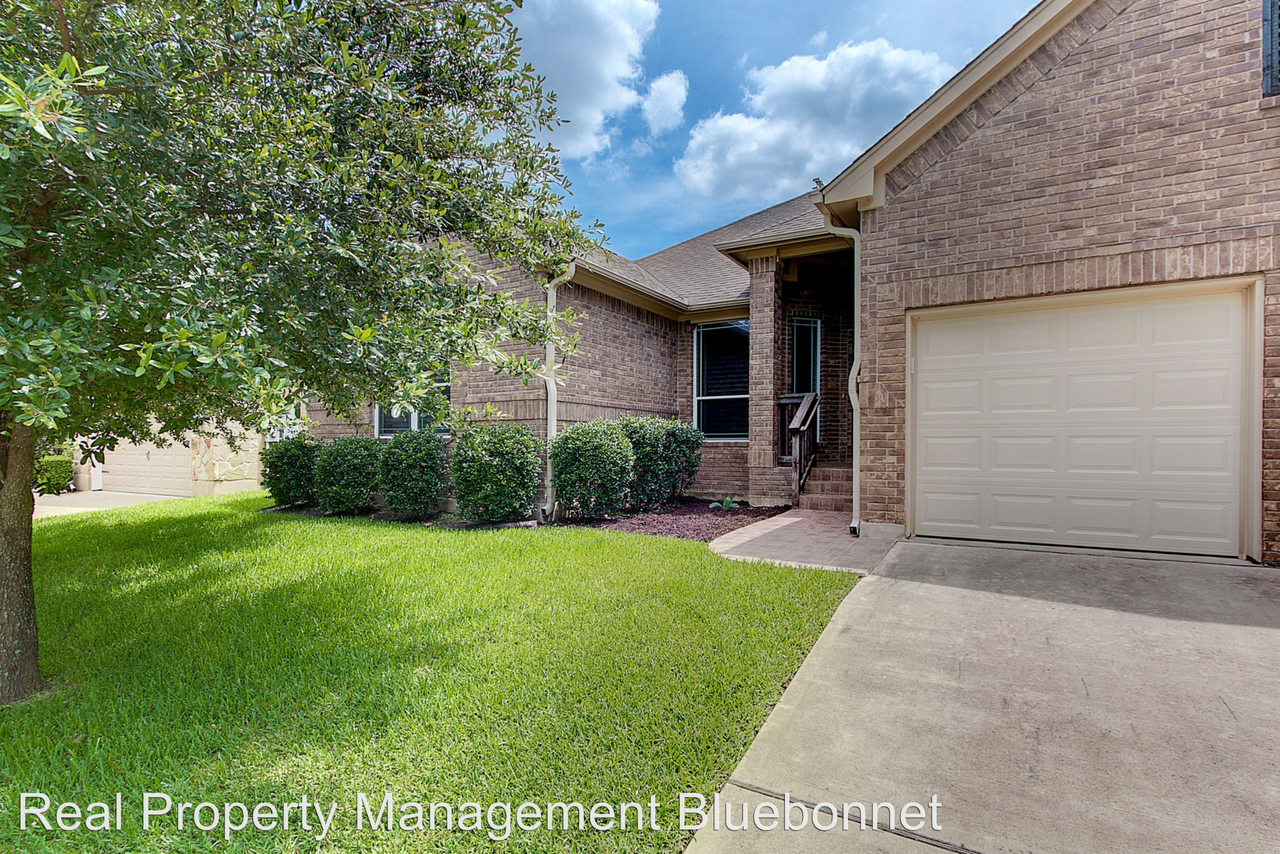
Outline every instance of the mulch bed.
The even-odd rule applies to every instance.
[[[708,499],[683,498],[680,503],[657,511],[587,522],[573,522],[557,523],[567,527],[588,527],[632,533],[667,536],[708,542],[722,535],[786,511],[787,507],[752,507],[744,503],[729,511],[712,509]],[[450,514],[441,514],[424,520],[379,509],[352,515],[379,521],[418,523],[442,528],[467,529],[481,527]],[[315,506],[305,507],[272,507],[263,512],[281,512],[316,518],[325,517],[325,513]]]
[[[722,535],[786,511],[786,507],[751,507],[741,503],[736,510],[711,510],[710,501],[703,499],[684,498],[680,504],[651,513],[644,513],[591,523],[576,523],[580,526],[633,533],[670,536],[692,540],[711,541]]]

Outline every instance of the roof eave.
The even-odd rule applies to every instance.
[[[576,263],[578,268],[573,281],[600,291],[661,315],[674,318],[688,311],[689,307],[686,303],[675,300],[668,296],[607,268],[579,259]]]
[[[839,213],[876,208],[885,205],[885,176],[984,93],[1008,74],[1050,38],[1084,11],[1095,0],[1044,0],[821,190],[823,202]]]
[[[796,231],[754,236],[746,239],[715,244],[715,248],[744,267],[750,257],[765,254],[801,254],[805,251],[827,252],[845,248],[844,240],[834,237],[826,227],[815,227]]]

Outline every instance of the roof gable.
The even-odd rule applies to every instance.
[[[910,159],[914,162],[895,178],[910,181],[902,175],[917,175],[965,139],[1123,11],[1134,0],[1044,0],[820,191],[822,203],[848,221],[856,220],[856,211],[884,206],[888,174]]]
[[[648,291],[684,311],[694,311],[747,302],[750,280],[747,269],[720,251],[718,246],[748,239],[764,239],[770,235],[822,229],[825,221],[806,193],[637,260],[632,260],[613,254],[604,257],[602,253],[583,260],[590,271],[615,279],[621,284],[643,291]]]

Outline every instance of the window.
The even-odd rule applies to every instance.
[[[430,413],[414,412],[403,412],[398,415],[394,414],[390,406],[379,404],[375,406],[374,421],[377,438],[388,438],[400,433],[418,429],[430,423]],[[435,382],[436,387],[443,395],[446,401],[451,400],[451,383],[447,380]],[[436,427],[437,432],[445,433],[449,430],[444,424]]]
[[[1263,96],[1280,96],[1280,0],[1264,0],[1263,25]]]
[[[696,326],[694,332],[695,392],[695,425],[710,439],[742,440],[748,437],[749,424],[748,409],[749,383],[749,322],[742,320]]]
[[[820,361],[820,319],[795,319],[792,323],[792,393],[797,394],[820,393],[819,367]]]
[[[794,319],[792,323],[792,393],[798,394],[820,393],[820,369],[821,321],[817,319]],[[817,429],[819,439],[821,428],[821,413],[819,412]]]

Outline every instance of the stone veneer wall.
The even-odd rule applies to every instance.
[[[266,443],[258,433],[245,435],[234,449],[224,438],[196,437],[191,444],[192,457],[193,496],[219,495],[259,489],[261,485],[261,469],[260,454]]]

